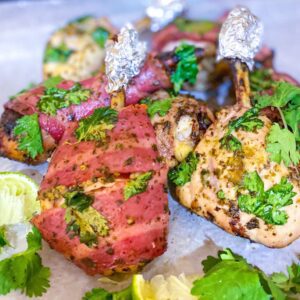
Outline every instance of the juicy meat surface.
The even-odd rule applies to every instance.
[[[177,194],[181,203],[194,212],[212,221],[229,233],[242,236],[270,247],[285,247],[300,236],[300,208],[299,204],[300,196],[300,190],[299,179],[296,179],[291,170],[283,164],[279,164],[270,161],[265,140],[272,123],[265,115],[259,117],[264,123],[263,127],[255,132],[248,132],[239,130],[233,134],[239,139],[243,146],[243,154],[237,154],[220,147],[220,140],[227,131],[229,121],[237,118],[244,114],[247,109],[236,105],[230,108],[222,110],[217,116],[217,121],[211,125],[198,145],[195,150],[199,155],[199,162],[196,170],[193,174],[190,182],[181,187],[177,187]],[[283,208],[288,215],[288,222],[283,225],[268,225],[262,219],[241,211],[238,206],[237,199],[237,188],[246,172],[252,172],[257,171],[265,184],[265,190],[280,182],[282,177],[286,177],[294,186],[293,190],[296,194],[293,198],[293,204]],[[217,194],[221,189],[226,196],[226,201],[220,201]]]
[[[92,141],[76,143],[74,135],[75,124],[70,125],[54,154],[47,173],[42,183],[39,196],[42,206],[42,213],[33,219],[33,223],[38,227],[43,237],[51,247],[60,252],[90,275],[99,274],[110,275],[114,273],[121,273],[135,271],[165,251],[167,244],[166,240],[168,228],[169,215],[166,188],[166,178],[167,170],[166,166],[159,162],[154,130],[147,115],[145,105],[132,105],[123,109],[119,114],[116,126],[108,134],[108,145],[102,145]],[[80,241],[77,236],[71,238],[66,231],[64,200],[64,193],[75,187],[79,187],[88,195],[93,197],[92,207],[98,211],[108,222],[109,234],[104,237],[98,237],[98,245],[90,247]],[[135,195],[125,201],[123,193],[124,187],[133,174],[146,172],[152,170],[152,177],[145,191]]]
[[[192,97],[186,96],[178,96],[172,100],[170,109],[165,116],[161,116],[157,113],[151,121],[155,130],[159,154],[165,159],[168,166],[171,167],[175,166],[178,162],[183,160],[187,156],[189,152],[193,150],[203,136],[208,127],[214,120],[214,115],[205,104]],[[163,97],[160,95],[160,99],[168,98],[168,96]]]

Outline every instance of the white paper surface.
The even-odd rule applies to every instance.
[[[29,83],[42,81],[42,54],[48,37],[53,30],[62,25],[67,21],[80,15],[91,14],[110,17],[115,24],[120,26],[126,22],[135,20],[142,16],[146,1],[119,1],[115,0],[75,1],[61,1],[1,2],[0,7],[0,96],[1,104],[5,103],[9,95],[13,95]],[[232,236],[205,220],[190,213],[170,198],[171,218],[168,251],[145,268],[144,273],[148,278],[158,273],[172,274],[201,272],[201,260],[208,255],[215,254],[218,248],[229,247],[234,251],[246,257],[249,261],[269,273],[276,271],[284,270],[288,264],[297,259],[297,253],[300,253],[300,239],[284,249],[270,249],[241,238]],[[276,50],[276,65],[278,70],[288,72],[300,81],[300,64],[298,60],[300,51],[300,1],[296,0],[239,1],[201,0],[189,1],[190,16],[202,18],[213,19],[221,15],[225,9],[229,9],[238,4],[246,5],[263,20],[265,27],[264,41]],[[52,300],[79,300],[87,290],[100,285],[96,277],[90,277],[86,275],[82,271],[45,245],[42,254],[44,264],[52,269],[51,287],[41,299]],[[32,167],[0,158],[0,171],[22,171],[40,181],[47,166]],[[0,296],[0,300],[27,299],[18,293],[12,293],[7,296]]]

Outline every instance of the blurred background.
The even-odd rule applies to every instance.
[[[57,0],[47,1],[0,1],[0,26],[1,30],[0,37],[0,98],[3,102],[8,96],[13,94],[31,82],[40,82],[42,77],[42,59],[43,51],[50,33],[71,19],[82,15],[91,14],[101,16],[108,16],[116,26],[122,26],[125,22],[134,21],[144,16],[144,12],[147,5],[147,0],[126,1],[122,0],[75,0],[61,1]],[[300,0],[250,0],[246,1],[238,0],[188,0],[188,10],[187,15],[193,18],[217,19],[226,10],[230,9],[238,4],[246,5],[263,20],[265,27],[264,42],[276,50],[275,64],[277,69],[289,73],[300,81],[300,64],[297,59],[300,53]]]

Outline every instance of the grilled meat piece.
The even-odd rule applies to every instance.
[[[64,79],[78,81],[83,80],[92,76],[103,68],[105,55],[105,41],[113,36],[117,31],[111,24],[107,18],[96,18],[89,16],[80,18],[69,23],[52,34],[46,47],[44,55],[44,62],[43,66],[44,80],[54,76],[60,76]]]
[[[90,275],[99,274],[110,275],[116,273],[125,273],[137,270],[166,250],[166,241],[169,217],[167,195],[165,187],[167,170],[166,166],[159,162],[154,130],[147,115],[145,105],[130,105],[119,112],[118,121],[113,129],[107,133],[107,142],[91,141],[78,142],[74,134],[78,124],[70,123],[57,149],[54,153],[48,171],[43,180],[39,194],[43,212],[32,220],[39,229],[43,237],[51,247],[60,252]],[[91,207],[103,216],[108,227],[108,231],[105,235],[97,234],[96,244],[88,245],[75,234],[71,235],[70,228],[66,220],[66,192],[78,190],[93,199]],[[151,171],[152,175],[145,190],[126,199],[124,195],[124,188],[135,174],[144,174]]]
[[[207,131],[195,150],[199,155],[199,161],[197,169],[193,174],[190,182],[181,187],[177,187],[177,193],[181,203],[194,212],[212,221],[229,233],[242,236],[270,247],[285,247],[300,236],[299,222],[300,212],[298,201],[300,197],[300,189],[299,180],[295,180],[291,175],[291,170],[283,165],[270,161],[269,154],[266,150],[266,138],[272,123],[268,117],[264,116],[258,117],[264,122],[264,126],[256,132],[248,132],[240,130],[234,134],[243,145],[243,152],[238,154],[221,148],[220,141],[228,129],[228,122],[241,116],[248,110],[238,104],[230,108],[224,109],[217,114],[217,120]],[[242,180],[245,173],[257,171],[264,183],[266,190],[280,182],[282,177],[287,177],[294,187],[293,191],[297,194],[293,199],[293,204],[284,208],[289,217],[285,225],[268,225],[261,219],[240,210],[237,203],[238,193],[238,187]],[[222,200],[218,196],[218,191],[223,191],[226,198]],[[257,221],[255,227],[249,225],[254,217]]]
[[[168,166],[172,167],[185,158],[195,147],[199,142],[210,125],[214,120],[214,115],[204,103],[190,96],[178,96],[171,100],[171,107],[164,117],[156,114],[151,120],[155,130],[158,148],[161,157],[163,157]],[[158,101],[168,98],[170,96],[165,92],[162,91],[150,97]]]
[[[5,108],[18,113],[20,117],[24,115],[30,115],[37,112],[39,116],[39,123],[42,130],[43,141],[50,135],[57,143],[60,140],[69,121],[77,121],[91,114],[97,108],[110,105],[111,99],[111,95],[107,94],[105,88],[107,84],[107,77],[100,73],[96,76],[79,82],[83,88],[91,90],[91,95],[87,100],[77,105],[72,105],[68,107],[57,110],[56,115],[48,115],[39,111],[38,104],[45,91],[45,87],[40,85],[17,96],[5,104]],[[170,73],[175,67],[179,60],[171,53],[166,56],[161,57],[159,56],[155,57],[150,54],[147,58],[139,74],[132,79],[125,91],[125,104],[127,105],[136,103],[140,100],[154,92],[163,89],[171,88]],[[42,162],[48,158],[53,148],[44,147],[45,153],[38,158],[33,160],[28,158],[26,154],[19,152],[15,144],[14,156],[7,151],[1,151],[7,157],[29,163],[36,164]],[[71,88],[76,84],[72,81],[63,81],[56,86],[66,90]],[[4,130],[0,140],[3,140],[2,144],[7,144],[7,140],[11,139]],[[205,54],[202,50],[197,51],[199,59]],[[44,144],[48,145],[45,140]]]

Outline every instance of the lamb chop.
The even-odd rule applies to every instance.
[[[0,155],[31,164],[38,164],[43,162],[49,157],[61,138],[68,123],[73,120],[77,121],[90,114],[97,108],[110,105],[112,96],[108,94],[106,90],[107,84],[107,79],[104,74],[100,73],[96,76],[82,81],[78,83],[71,81],[62,81],[56,77],[34,88],[17,95],[5,104],[5,112],[0,122]],[[174,52],[161,56],[148,55],[141,69],[139,74],[132,78],[125,91],[125,105],[133,104],[146,97],[157,90],[172,88],[172,83],[170,77],[177,65],[180,61]],[[203,51],[200,49],[194,51],[200,61],[203,56],[207,56],[209,50]],[[35,132],[34,136],[30,136],[28,129],[28,124],[31,124],[31,131]],[[20,134],[16,135],[16,125],[19,125]],[[38,150],[31,151],[32,145]],[[20,146],[20,140],[24,142]]]
[[[290,93],[282,94],[282,88],[292,90],[294,94],[299,95],[299,88],[284,82],[270,82],[274,94],[270,93],[270,88],[255,95],[256,105],[251,105],[250,97],[250,88],[247,66],[238,59],[242,58],[251,63],[251,57],[248,53],[254,54],[258,43],[252,43],[249,51],[248,40],[257,41],[260,26],[256,18],[246,8],[237,8],[230,13],[220,36],[220,45],[228,39],[235,36],[234,32],[239,32],[239,40],[230,39],[231,45],[241,43],[235,48],[226,47],[229,52],[229,57],[235,57],[232,63],[234,70],[237,102],[234,106],[222,109],[217,115],[217,120],[212,124],[204,135],[194,152],[184,164],[171,171],[169,176],[178,186],[176,191],[181,204],[218,225],[229,233],[245,237],[270,247],[284,247],[300,236],[299,222],[300,212],[298,201],[300,193],[298,166],[300,156],[296,146],[298,123],[291,115],[297,107]],[[270,106],[276,106],[283,117],[279,121],[264,108]],[[274,102],[280,95],[282,104]],[[223,52],[223,56],[228,57],[228,52]],[[230,27],[233,31],[229,35]],[[252,38],[247,39],[249,33]],[[262,81],[261,86],[266,82]]]
[[[218,42],[218,36],[222,24],[229,12],[225,12],[217,21],[201,20],[193,20],[180,17],[175,19],[172,23],[153,35],[152,44],[153,51],[158,52],[173,51],[179,44],[184,43],[194,45],[194,46],[204,48],[208,47],[216,50]],[[211,93],[215,93],[218,88],[222,83],[230,81],[232,77],[230,67],[226,61],[216,62],[215,57],[210,56],[202,60],[199,65],[200,71],[197,78],[197,83],[191,87],[185,84],[185,88],[191,90],[198,90]],[[265,45],[255,56],[255,68],[259,69],[264,68],[273,68],[274,51]]]
[[[109,275],[116,273],[125,273],[137,270],[166,250],[166,240],[169,215],[166,185],[167,167],[160,162],[154,131],[147,114],[145,105],[131,105],[122,109],[119,113],[109,108],[99,108],[89,117],[69,124],[50,163],[48,171],[43,180],[39,193],[42,209],[42,213],[34,218],[33,222],[39,229],[43,237],[51,247],[60,252],[90,275],[98,274]]]

